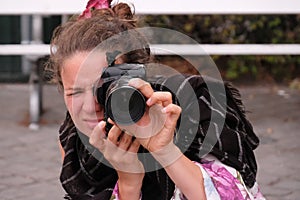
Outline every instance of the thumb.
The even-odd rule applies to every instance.
[[[95,147],[100,151],[102,152],[104,149],[105,145],[105,141],[104,141],[106,137],[105,131],[105,127],[106,123],[103,121],[102,121],[98,123],[98,124],[93,130],[91,134],[89,139],[89,143]]]

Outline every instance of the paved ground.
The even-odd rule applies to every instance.
[[[45,200],[62,199],[63,191],[59,184],[58,177],[60,169],[60,154],[57,147],[57,130],[64,115],[64,106],[62,99],[53,86],[46,86],[44,89],[44,104],[45,112],[42,118],[42,125],[38,131],[31,131],[26,126],[28,123],[28,85],[0,85],[0,192],[0,200],[13,200],[17,199],[28,200]],[[300,128],[300,91],[293,91],[286,88],[273,87],[240,87],[243,99],[246,106],[249,111],[248,116],[252,122],[255,129],[261,140],[261,144],[256,152],[259,167],[258,180],[266,197],[271,200],[295,200],[299,199],[300,193],[300,178],[299,173],[300,155],[300,136],[299,132]]]

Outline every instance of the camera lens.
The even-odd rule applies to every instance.
[[[115,122],[124,125],[129,125],[135,123],[141,119],[141,118],[144,114],[146,106],[145,99],[141,92],[138,90],[130,86],[125,85],[127,86],[122,86],[117,88],[110,91],[107,98],[106,106],[106,110],[108,117],[109,117]]]

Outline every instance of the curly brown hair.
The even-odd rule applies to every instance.
[[[93,10],[91,18],[79,18],[79,16],[74,16],[67,22],[59,26],[54,30],[51,42],[51,52],[49,62],[47,63],[46,70],[51,72],[51,75],[50,79],[54,82],[62,86],[61,75],[61,68],[64,60],[73,55],[77,52],[88,51],[92,51],[95,47],[100,48],[105,51],[113,51],[117,50],[121,52],[123,61],[130,63],[149,63],[153,59],[151,55],[148,43],[145,37],[137,30],[137,20],[134,14],[126,3],[119,3],[111,8],[97,9]],[[121,37],[120,34],[124,34]],[[113,36],[120,35],[117,37]]]

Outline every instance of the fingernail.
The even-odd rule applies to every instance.
[[[150,105],[152,100],[153,99],[149,98],[146,103],[149,105]]]
[[[107,122],[101,121],[98,123],[98,126],[102,129],[105,127],[106,123]]]
[[[162,113],[166,113],[167,109],[166,111],[166,107],[165,107],[162,109],[161,110]]]

